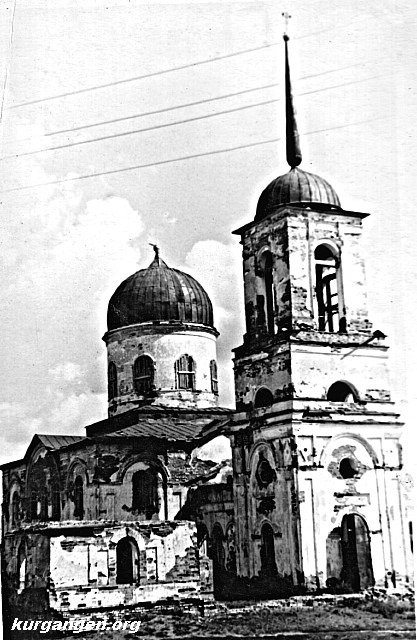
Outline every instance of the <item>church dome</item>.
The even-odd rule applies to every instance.
[[[213,315],[212,304],[208,295],[201,285],[191,276],[176,269],[169,268],[156,252],[155,258],[147,269],[141,269],[122,282],[111,297],[108,308],[107,322],[109,331],[138,323],[157,321],[179,321],[207,325],[213,328]]]
[[[335,191],[327,181],[316,175],[302,170],[297,167],[293,167],[288,173],[278,177],[270,183],[262,193],[258,202],[255,221],[261,220],[274,210],[283,205],[325,205],[326,207],[335,207],[340,208],[340,201]]]

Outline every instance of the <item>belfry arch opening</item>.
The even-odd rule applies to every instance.
[[[319,331],[332,332],[346,332],[346,320],[343,313],[343,305],[341,299],[341,286],[340,259],[335,249],[328,244],[322,243],[316,247],[314,252],[315,268],[315,287],[317,307],[318,323],[318,327]]]
[[[275,312],[275,305],[273,281],[273,257],[271,252],[268,249],[267,251],[263,251],[259,259],[259,263],[262,280],[262,295],[258,295],[258,322],[261,322],[265,327],[269,334],[274,335],[276,331],[274,318]]]

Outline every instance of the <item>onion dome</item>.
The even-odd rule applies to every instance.
[[[191,276],[176,269],[171,268],[159,257],[158,248],[154,247],[156,256],[147,269],[141,269],[121,283],[112,296],[109,302],[107,320],[109,331],[134,324],[156,321],[177,321],[207,325],[213,328],[213,315],[212,304],[208,295],[201,285]]]
[[[262,193],[258,202],[255,221],[259,221],[282,205],[315,205],[340,208],[340,202],[338,196],[332,186],[325,179],[294,166],[288,173],[278,177],[270,183]]]

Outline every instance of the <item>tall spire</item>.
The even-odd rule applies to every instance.
[[[286,32],[283,37],[285,44],[285,80],[286,102],[286,153],[287,161],[291,168],[297,167],[302,162],[302,155],[299,140],[299,136],[296,119],[296,114],[294,106],[291,85],[288,51],[288,45],[289,37]],[[285,16],[287,20],[289,18]]]

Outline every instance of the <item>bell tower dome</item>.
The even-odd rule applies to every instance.
[[[216,351],[216,341],[218,333],[214,326],[212,304],[205,290],[192,276],[170,267],[159,257],[159,248],[154,245],[155,256],[148,268],[140,270],[122,282],[111,297],[108,307],[108,330],[103,338],[107,345],[108,359],[108,383],[109,417],[144,404],[181,408],[208,408],[217,406],[218,394]]]

